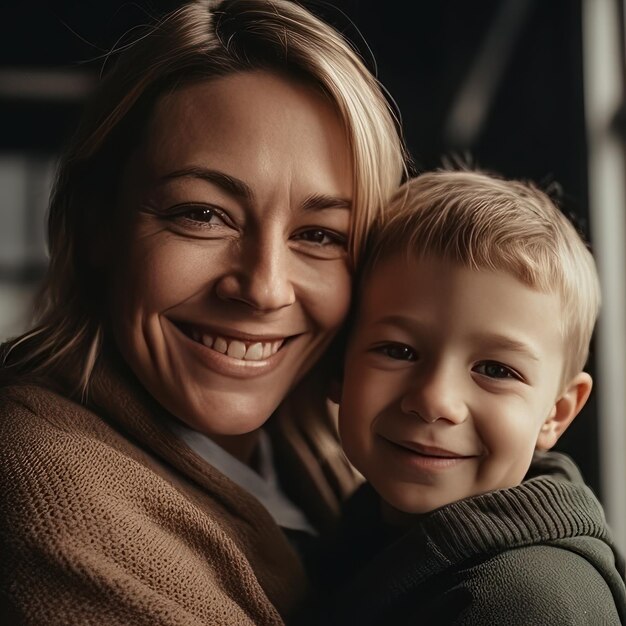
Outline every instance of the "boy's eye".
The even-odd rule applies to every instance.
[[[485,361],[477,364],[472,370],[477,373],[490,378],[499,379],[505,379],[510,378],[520,380],[520,376],[512,369],[500,363],[493,361]]]
[[[415,361],[417,358],[417,353],[410,347],[404,344],[388,344],[378,347],[377,351],[392,359],[406,361]]]

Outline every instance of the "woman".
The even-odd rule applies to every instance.
[[[342,496],[353,487],[355,478],[339,452],[324,401],[324,378],[329,362],[313,370],[339,329],[349,308],[350,272],[372,219],[406,172],[405,155],[394,117],[377,82],[339,34],[296,4],[283,0],[204,0],[186,5],[154,25],[121,52],[113,69],[107,74],[59,168],[49,214],[50,263],[34,329],[4,347],[0,411],[0,603],[7,624],[281,624],[303,596],[308,584],[296,549],[330,526]]]

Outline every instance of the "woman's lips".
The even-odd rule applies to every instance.
[[[220,335],[205,333],[194,332],[191,337],[195,341],[202,344],[206,347],[236,359],[251,361],[258,361],[265,360],[275,354],[282,346],[285,340],[284,338],[271,341],[244,341]]]
[[[239,378],[248,378],[262,375],[274,369],[282,361],[285,354],[284,347],[298,335],[284,337],[253,335],[245,333],[222,334],[215,331],[189,324],[178,323],[170,320],[177,337],[184,340],[184,344],[205,366],[219,374]]]
[[[253,335],[246,333],[232,332],[226,332],[216,329],[210,329],[196,325],[173,322],[186,335],[194,341],[203,345],[208,348],[235,359],[249,361],[260,361],[265,360],[277,353],[289,338],[284,336]]]

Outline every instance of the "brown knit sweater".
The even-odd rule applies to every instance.
[[[157,419],[161,409],[137,386],[111,368],[100,367],[94,378],[89,409],[43,387],[14,385],[0,390],[0,623],[38,625],[201,625],[280,625],[306,592],[307,582],[299,559],[263,505],[193,453],[164,428]]]

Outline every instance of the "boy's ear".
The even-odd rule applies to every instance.
[[[329,400],[338,405],[340,404],[342,389],[342,382],[338,377],[333,377],[329,384],[328,397]]]
[[[557,400],[550,414],[542,426],[535,447],[540,450],[548,450],[553,447],[585,404],[591,392],[593,382],[591,376],[585,372],[580,372],[567,384],[562,394]]]

